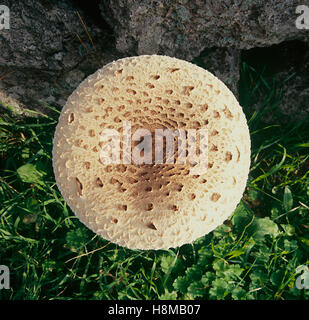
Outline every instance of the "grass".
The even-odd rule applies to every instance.
[[[211,233],[188,245],[166,251],[145,251],[131,250],[112,244],[97,236],[79,222],[59,193],[53,175],[51,161],[52,138],[57,120],[47,116],[38,118],[17,119],[4,113],[0,117],[0,204],[0,264],[10,267],[11,282],[9,290],[0,289],[0,299],[198,299],[309,299],[308,290],[295,288],[295,280],[299,275],[295,269],[300,265],[308,265],[309,241],[308,227],[309,163],[309,128],[307,119],[297,123],[263,123],[263,116],[271,112],[280,116],[278,107],[281,99],[280,84],[274,78],[272,83],[267,83],[262,75],[244,63],[241,70],[240,99],[248,120],[252,142],[252,160],[249,180],[243,199],[229,220]],[[258,111],[254,113],[249,107],[258,99],[262,101]]]

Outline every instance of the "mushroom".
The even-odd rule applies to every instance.
[[[250,164],[250,137],[245,115],[233,94],[220,80],[206,70],[183,60],[160,55],[144,55],[121,59],[108,64],[84,80],[71,95],[61,113],[53,141],[53,166],[57,185],[67,203],[81,221],[93,231],[109,241],[133,249],[166,249],[190,243],[215,229],[231,215],[242,197],[247,181]],[[152,139],[148,139],[148,149],[141,137],[154,136],[157,131],[161,133],[169,129],[185,132],[184,138],[188,138],[190,130],[207,130],[207,164],[203,171],[194,170],[201,164],[187,160],[177,161],[190,150],[189,141],[176,136],[174,154],[158,154],[164,161],[160,163],[156,162]],[[191,138],[201,153],[202,135]],[[111,136],[104,142],[101,135],[103,130],[110,130]],[[161,146],[167,147],[168,140],[161,137]],[[115,155],[110,150],[118,146],[120,153]],[[133,156],[134,152],[143,160],[138,162]],[[137,134],[140,129],[148,134]],[[111,140],[110,149],[105,148]],[[105,157],[101,156],[105,149]]]

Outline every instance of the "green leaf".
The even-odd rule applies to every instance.
[[[309,251],[309,237],[307,236],[303,237],[301,237],[298,239],[302,242],[301,243],[305,249]]]
[[[235,280],[239,279],[239,278],[243,271],[239,264],[229,264],[222,260],[217,260],[213,265],[213,267],[216,272],[217,279],[218,278],[220,278],[224,279],[229,283],[234,281]]]
[[[281,211],[281,207],[278,203],[274,203],[273,202],[272,207],[270,211],[271,213],[271,217],[274,221],[274,219],[278,218],[279,214],[280,216]]]
[[[279,287],[282,282],[284,278],[284,270],[277,270],[273,272],[272,273],[270,277],[270,279],[271,283],[277,287]]]
[[[256,241],[263,241],[266,235],[270,235],[276,237],[274,236],[278,235],[279,231],[277,224],[270,219],[269,217],[264,217],[266,218],[256,218],[252,225],[250,226],[249,231],[253,233],[253,239]]]
[[[21,152],[21,155],[23,159],[27,159],[30,158],[31,152],[30,148],[28,147],[24,147]]]
[[[186,277],[183,276],[179,276],[175,281],[174,280],[173,287],[181,293],[184,294],[188,291],[187,290],[189,283]]]
[[[224,260],[220,259],[221,260],[217,260],[213,263],[213,267],[216,272],[217,277],[221,277],[224,276],[224,272],[228,269],[229,266]]]
[[[27,183],[31,183],[37,185],[44,185],[44,181],[43,178],[46,174],[46,172],[42,170],[42,169],[39,164],[40,163],[33,164],[29,163],[22,166],[17,169],[17,173],[19,177],[23,182]]]
[[[207,265],[211,264],[211,263],[213,259],[213,253],[208,248],[202,247],[202,248],[198,250],[198,259],[197,264],[201,266],[201,268],[205,268]]]
[[[165,255],[161,257],[161,263],[160,263],[162,270],[164,273],[168,273],[169,270],[172,266],[175,259],[176,258],[170,255],[167,256]]]
[[[228,285],[226,281],[222,279],[215,279],[212,283],[212,288],[210,288],[209,293],[211,298],[219,300],[224,299],[225,296],[229,293],[228,290]]]
[[[261,287],[264,287],[265,285],[268,281],[268,276],[265,271],[261,269],[256,269],[258,270],[254,270],[254,272],[250,274],[251,283],[250,284],[249,288],[252,290],[257,289]]]
[[[249,212],[243,203],[244,202],[240,202],[240,203],[235,210],[231,219],[231,220],[233,224],[233,230],[238,234],[242,232],[247,225],[250,224],[251,220],[252,220],[252,216],[251,212]]]
[[[162,300],[176,300],[177,298],[177,292],[175,291],[170,292],[166,289],[165,288],[165,293],[159,296],[159,299]]]
[[[80,248],[81,248],[85,245],[88,240],[88,236],[84,228],[78,228],[78,229],[67,232],[66,237],[66,247],[67,247],[73,252],[79,252]]]
[[[202,283],[204,287],[209,287],[211,285],[212,281],[213,281],[217,278],[216,277],[215,273],[211,272],[207,272],[202,276],[201,280],[201,284]]]
[[[228,253],[228,258],[230,259],[243,255],[245,252],[246,254],[247,249],[243,248],[239,248],[241,249],[234,250]]]
[[[246,299],[246,291],[243,289],[239,287],[235,287],[237,288],[233,289],[232,294],[232,298],[235,300],[241,300]]]
[[[250,188],[248,192],[248,194],[249,198],[253,201],[260,200],[262,197],[262,195],[260,191],[255,189]]]
[[[298,249],[298,244],[296,240],[289,240],[285,239],[284,242],[284,249],[289,252],[294,251]]]
[[[285,232],[287,236],[291,236],[295,234],[295,227],[289,224],[284,224],[286,225],[282,225],[280,226],[284,229],[284,233]]]
[[[205,291],[203,283],[200,281],[196,281],[198,282],[192,282],[189,286],[187,290],[188,294],[189,294],[194,298],[199,297],[203,297],[205,293]]]
[[[271,254],[271,250],[267,247],[264,246],[259,249],[260,250],[256,252],[252,255],[255,257],[257,265],[258,264],[266,265],[268,262],[270,258]]]
[[[233,264],[232,266],[231,264],[224,274],[225,278],[229,281],[238,280],[240,277],[244,269],[239,266],[241,265],[237,264]]]
[[[309,148],[309,142],[307,143],[300,143],[295,145],[295,147],[298,147]]]
[[[200,280],[203,272],[202,271],[199,265],[193,265],[193,266],[188,268],[186,271],[186,275],[187,279],[189,279],[190,282],[195,281],[196,281]]]
[[[290,211],[293,207],[293,198],[292,193],[289,187],[287,186],[285,186],[283,198],[283,207],[286,212]]]
[[[221,239],[222,238],[226,236],[231,231],[229,226],[228,226],[224,224],[222,224],[222,225],[216,228],[213,232],[214,237],[217,238]]]

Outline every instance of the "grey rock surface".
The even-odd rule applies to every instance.
[[[229,48],[218,48],[214,47],[214,48],[205,49],[198,59],[192,60],[207,70],[211,72],[227,85],[228,88],[233,92],[236,97],[238,96],[238,83],[240,75],[240,69],[239,71],[241,51],[237,49]]]
[[[44,106],[48,104],[59,109],[65,104],[67,98],[83,79],[107,63],[122,57],[140,54],[161,54],[173,56],[198,63],[213,73],[224,82],[238,96],[239,65],[241,51],[256,47],[265,47],[285,41],[297,39],[309,44],[309,30],[297,30],[295,23],[297,17],[296,6],[300,4],[309,4],[309,0],[264,1],[258,0],[229,0],[223,1],[179,0],[97,0],[87,5],[96,9],[95,4],[99,3],[102,19],[108,22],[113,31],[101,27],[71,0],[2,0],[1,4],[10,7],[11,24],[9,30],[0,30],[0,103],[12,106],[18,111],[22,112],[27,108],[47,113],[49,109]],[[308,113],[309,94],[308,89],[308,67],[296,71],[294,66],[289,66],[278,72],[278,78],[283,79],[295,72],[295,77],[284,84],[283,100],[281,108],[286,115],[295,114],[295,110],[299,107],[298,114]],[[79,10],[82,22],[76,11]]]
[[[287,0],[283,1],[273,0],[266,1],[260,0],[228,0],[224,1],[212,0],[207,1],[197,0],[102,0],[100,5],[102,14],[114,30],[116,37],[116,46],[119,51],[134,54],[151,54],[155,53],[164,54],[190,60],[199,55],[205,48],[218,47],[231,47],[241,49],[249,49],[255,47],[268,46],[285,41],[298,39],[308,42],[309,35],[307,30],[300,30],[296,28],[295,22],[298,16],[295,9],[299,5],[309,4],[309,0]]]
[[[256,70],[257,74],[261,74],[265,82],[261,85],[262,89],[262,95],[258,94],[260,90],[256,90],[251,101],[251,111],[258,110],[265,102],[266,97],[274,91],[275,101],[279,98],[280,104],[271,111],[264,114],[263,120],[269,123],[274,122],[287,123],[291,121],[299,121],[308,118],[309,114],[309,45],[298,41],[286,42],[279,45],[268,48],[256,48],[251,51],[251,59],[246,56],[250,52],[244,52],[244,59]],[[270,107],[275,104],[272,98],[267,105]]]
[[[287,122],[293,120],[301,120],[306,118],[309,114],[309,48],[304,56],[303,63],[300,61],[302,63],[300,69],[296,66],[288,66],[284,71],[278,72],[277,77],[278,81],[282,81],[284,83],[282,87],[282,101],[280,107],[281,112],[285,118],[284,120]]]
[[[4,0],[0,3],[10,8],[10,30],[0,30],[0,100],[3,104],[10,105],[22,111],[24,107],[45,112],[44,105],[49,104],[60,107],[64,105],[67,98],[80,82],[87,76],[105,64],[119,57],[114,49],[106,44],[111,43],[110,36],[96,26],[89,17],[85,18],[83,12],[79,10],[80,18],[77,13],[77,9],[68,1],[44,0]]]

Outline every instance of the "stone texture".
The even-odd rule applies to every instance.
[[[282,88],[282,101],[279,106],[284,122],[288,122],[292,120],[299,121],[308,117],[309,113],[309,45],[306,51],[302,56],[296,55],[298,59],[293,63],[290,62],[293,60],[291,56],[292,52],[286,57],[286,62],[282,66],[282,70],[278,71],[276,76],[278,81],[283,83]],[[270,122],[273,119],[269,119]]]
[[[229,48],[218,48],[214,47],[214,48],[205,49],[202,53],[197,59],[193,60],[195,62],[218,77],[222,81],[226,84],[229,89],[233,92],[236,97],[238,96],[238,84],[240,73],[239,69],[240,63],[240,59],[241,51],[237,49]]]
[[[281,101],[278,108],[266,113],[263,117],[264,121],[270,123],[276,122],[285,123],[292,121],[300,121],[308,117],[309,113],[309,44],[297,41],[285,42],[278,45],[267,48],[255,48],[249,51],[243,53],[243,59],[256,70],[258,74],[262,74],[264,81],[268,84],[269,88],[273,88],[274,79],[276,84],[275,92],[276,100],[281,96]],[[251,103],[251,112],[258,110],[265,101],[266,96],[271,90],[262,85],[261,95],[258,89],[250,101]],[[272,103],[272,99],[268,105],[269,107]]]
[[[3,0],[1,4],[7,5],[11,12],[11,30],[0,30],[0,103],[12,106],[21,112],[27,108],[47,112],[46,104],[61,108],[70,94],[83,79],[108,62],[126,56],[157,53],[173,56],[190,61],[195,58],[196,62],[212,72],[219,78],[237,95],[238,89],[240,51],[256,47],[266,47],[284,41],[298,39],[308,44],[309,34],[308,30],[298,30],[295,26],[295,21],[298,15],[294,12],[298,4],[309,4],[309,0],[274,1],[246,0],[209,1],[193,0],[97,0],[88,5],[84,4],[84,8],[100,11],[106,21],[112,27],[113,32],[98,23],[95,18],[76,6],[77,1],[43,0]],[[304,62],[302,71],[294,65],[286,65],[284,69],[277,72],[278,79],[283,79],[294,72],[295,76],[284,84],[282,110],[287,116],[294,114],[299,105],[298,115],[308,113],[308,68]],[[90,34],[90,39],[75,11],[80,12]],[[95,6],[100,2],[100,10]]]
[[[60,107],[64,104],[68,96],[84,78],[105,64],[119,57],[112,47],[110,36],[105,31],[98,28],[89,17],[85,17],[82,11],[78,11],[86,25],[91,38],[87,34],[77,14],[76,9],[70,2],[38,0],[21,0],[15,1],[4,0],[0,3],[10,7],[10,30],[0,30],[1,53],[0,58],[0,102],[13,106],[18,110],[22,111],[24,107],[45,112],[44,104],[49,104]]]
[[[301,120],[309,115],[309,103],[308,105],[309,97],[309,72],[304,73],[298,73],[289,81],[284,84],[282,88],[283,94],[282,101],[280,105],[280,109],[285,117],[285,121],[297,120]],[[278,75],[283,80],[292,74],[295,70],[291,69]]]
[[[298,16],[295,11],[298,4],[309,4],[309,0],[298,0],[282,1],[272,0],[268,1],[256,0],[233,0],[221,1],[181,0],[172,1],[168,0],[101,0],[101,13],[114,29],[116,37],[116,46],[119,51],[134,54],[150,54],[155,53],[168,55],[190,60],[199,55],[205,48],[218,47],[232,47],[240,49],[249,49],[255,47],[268,46],[289,40],[297,40],[309,41],[308,31],[296,29],[295,22]]]

